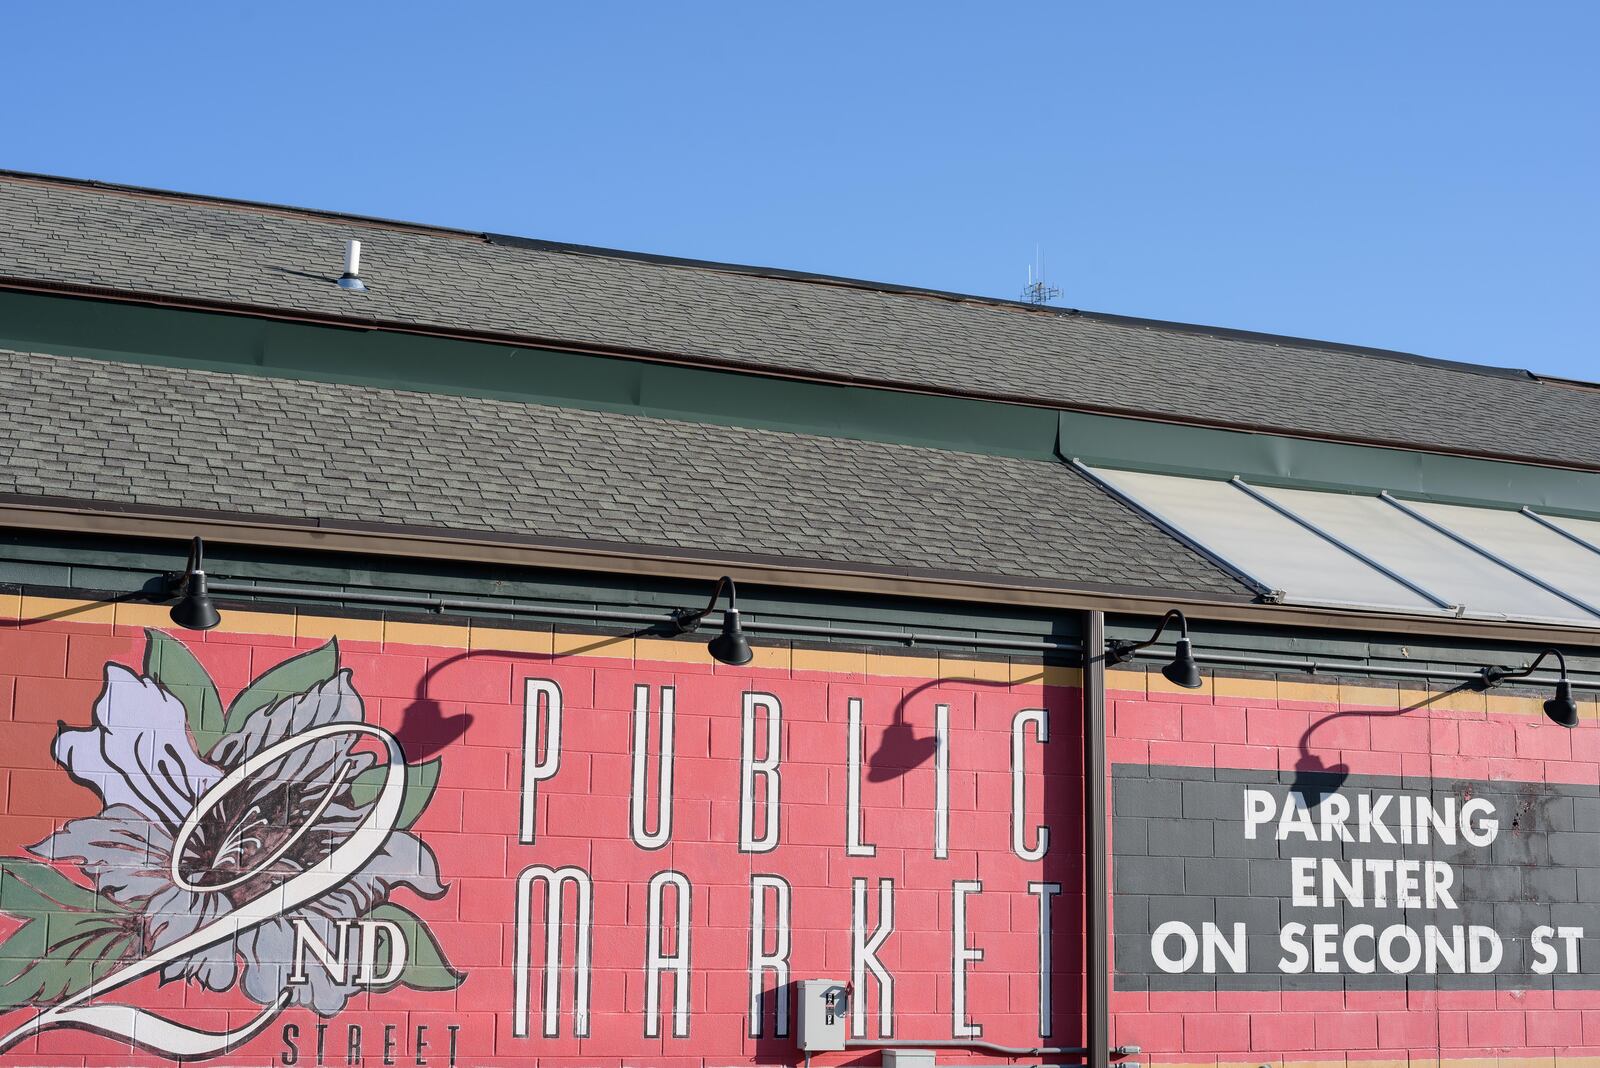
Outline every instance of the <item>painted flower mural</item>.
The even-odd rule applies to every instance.
[[[254,680],[224,710],[215,685],[182,642],[150,630],[142,673],[109,662],[91,726],[60,731],[53,751],[57,763],[104,802],[98,815],[72,820],[30,850],[38,859],[0,858],[0,910],[26,921],[0,948],[0,1010],[43,1005],[35,1030],[52,1025],[51,1016],[92,1013],[74,1006],[155,969],[163,982],[187,981],[216,992],[236,988],[264,1007],[263,1019],[290,1005],[334,1015],[356,994],[369,989],[377,961],[387,984],[446,990],[460,983],[424,922],[390,896],[399,889],[432,899],[445,893],[432,850],[408,829],[425,808],[438,778],[438,761],[407,765],[393,736],[365,722],[364,706],[334,642],[286,661]],[[355,968],[295,968],[308,936],[320,947],[346,947],[352,928],[381,943],[367,949],[367,986]],[[61,875],[65,865],[77,866],[88,886]],[[398,949],[405,960],[388,966]]]

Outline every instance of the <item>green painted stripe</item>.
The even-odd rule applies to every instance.
[[[1411,498],[1516,507],[1526,504],[1560,514],[1600,518],[1600,474],[1520,464],[1087,414],[977,399],[922,395],[861,386],[835,385],[563,351],[37,294],[0,290],[0,347],[171,366],[511,400],[1042,460],[1074,456],[1090,463],[1210,477],[1239,476],[1266,483],[1362,492],[1386,489]]]
[[[582,408],[1046,460],[1054,456],[1055,412],[1044,408],[815,383],[547,349],[445,339],[380,330],[332,327],[158,307],[0,291],[0,346],[21,350],[201,369],[552,404]]]
[[[1511,508],[1526,506],[1559,514],[1600,518],[1600,474],[1531,465],[1156,422],[1141,421],[1062,411],[1059,415],[1058,446],[1061,455],[1095,465],[1198,477],[1240,477],[1263,484],[1359,493],[1387,490],[1400,496],[1441,502]]]

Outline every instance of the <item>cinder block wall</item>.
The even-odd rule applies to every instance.
[[[1427,1062],[1509,1057],[1520,1063],[1573,1063],[1600,1053],[1600,897],[1600,725],[1592,699],[1579,697],[1583,724],[1571,732],[1547,721],[1540,707],[1549,690],[1481,692],[1364,680],[1329,684],[1301,676],[1208,678],[1202,691],[1177,691],[1160,674],[1111,673],[1114,979],[1113,1042],[1139,1045],[1157,1063]]]

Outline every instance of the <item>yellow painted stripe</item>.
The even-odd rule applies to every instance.
[[[320,640],[337,637],[342,641],[358,641],[382,644],[384,624],[383,620],[297,614],[295,634],[297,638]],[[224,621],[230,613],[222,613]]]
[[[550,655],[554,652],[553,635],[549,629],[532,630],[497,628],[470,624],[469,649],[486,653],[496,651]]]
[[[471,626],[431,623],[384,621],[382,641],[386,644],[404,644],[461,649],[469,648]]]
[[[110,624],[115,622],[115,603],[33,596],[24,594],[20,599],[20,620]]]

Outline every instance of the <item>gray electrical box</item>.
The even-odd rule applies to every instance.
[[[847,984],[839,980],[813,979],[798,981],[797,1044],[805,1052],[841,1051],[846,1048],[846,1025],[849,1009]]]

